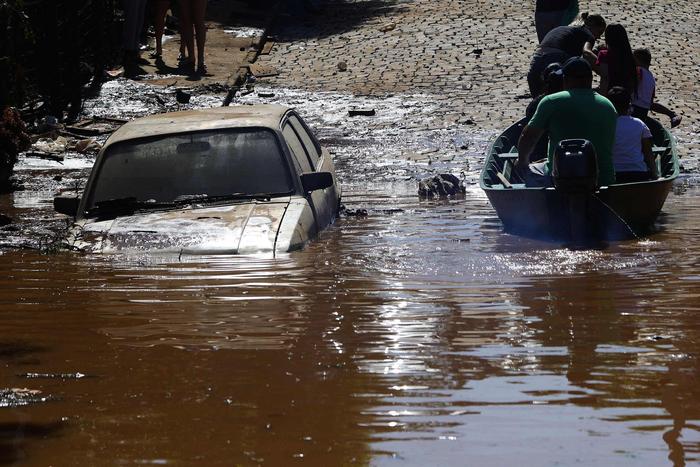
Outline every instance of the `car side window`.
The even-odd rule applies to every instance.
[[[294,157],[299,165],[301,172],[309,172],[313,171],[306,152],[300,139],[292,127],[289,123],[285,123],[282,129],[282,133],[284,138],[292,152]]]
[[[309,156],[312,167],[316,168],[320,157],[320,151],[314,140],[298,117],[295,115],[291,115],[288,120],[300,138]]]

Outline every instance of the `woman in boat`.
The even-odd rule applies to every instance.
[[[580,24],[572,26],[562,26],[552,29],[544,38],[533,56],[527,77],[530,93],[533,98],[543,93],[543,84],[541,78],[541,73],[549,64],[557,62],[563,63],[571,57],[582,56],[591,63],[595,62],[597,57],[593,50],[594,43],[605,31],[606,23],[603,17],[597,14],[590,15],[583,12]]]
[[[616,86],[620,86],[626,89],[632,94],[637,94],[637,67],[625,28],[619,24],[610,24],[605,31],[605,39],[607,48],[602,49],[598,54],[593,69],[601,78],[599,90],[601,94],[606,95],[608,90]]]
[[[646,181],[657,178],[655,161],[652,150],[652,135],[648,127],[640,120],[629,115],[631,99],[631,93],[625,88],[618,85],[610,89],[607,97],[614,105],[618,113],[613,151],[613,160],[616,183],[628,183]]]

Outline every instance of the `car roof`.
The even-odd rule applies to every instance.
[[[136,119],[126,123],[111,135],[105,146],[122,141],[146,137],[187,132],[229,128],[263,127],[275,130],[279,129],[280,122],[290,108],[285,106],[269,104],[257,104],[210,108],[166,113],[153,115]]]

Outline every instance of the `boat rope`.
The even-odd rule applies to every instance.
[[[626,228],[635,238],[637,240],[642,240],[637,234],[623,218],[610,206],[594,193],[593,192],[592,197],[599,201],[602,205],[606,207],[611,213],[615,215]]]

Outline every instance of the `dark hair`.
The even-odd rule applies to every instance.
[[[590,14],[587,12],[585,12],[580,15],[581,21],[584,25],[589,26],[598,27],[602,29],[606,29],[606,22],[602,16],[598,14]]]
[[[608,47],[608,87],[609,89],[615,86],[621,86],[636,94],[638,81],[636,63],[634,59],[625,28],[619,24],[610,24],[605,31],[605,40]]]
[[[633,50],[633,55],[641,65],[648,68],[651,64],[651,60],[652,58],[649,49],[645,48],[638,48]]]
[[[563,80],[562,65],[558,61],[547,66],[542,73],[542,81],[544,84],[544,94],[547,95],[555,93],[563,90]]]
[[[607,96],[614,106],[619,116],[628,115],[630,107],[631,99],[631,93],[626,89],[620,86],[616,86],[609,89]]]

